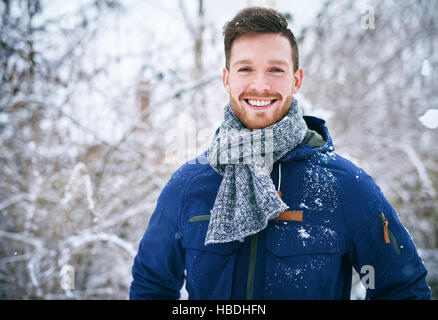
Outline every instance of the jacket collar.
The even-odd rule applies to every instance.
[[[296,147],[290,151],[279,160],[281,161],[293,161],[302,160],[311,156],[317,153],[321,153],[330,152],[334,151],[333,143],[330,135],[328,129],[325,124],[325,120],[316,117],[310,116],[305,116],[303,117],[307,124],[308,128],[317,132],[324,138],[325,144],[318,148],[314,148],[309,145],[301,144]]]

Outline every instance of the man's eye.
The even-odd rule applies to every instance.
[[[274,68],[270,70],[273,72],[280,72],[278,73],[284,72],[282,69],[278,68]]]
[[[244,67],[246,68],[241,68],[237,71],[242,72],[247,72],[251,71],[250,68]]]

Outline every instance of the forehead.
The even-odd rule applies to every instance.
[[[233,41],[230,54],[230,64],[243,60],[251,61],[253,63],[265,63],[269,61],[283,61],[292,66],[292,49],[288,38],[287,37],[277,33],[262,33],[260,34],[252,34],[240,36]]]

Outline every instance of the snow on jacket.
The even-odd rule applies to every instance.
[[[431,294],[426,281],[426,270],[418,254],[412,239],[402,224],[393,208],[369,175],[364,171],[334,152],[332,141],[323,120],[305,116],[308,127],[322,135],[326,143],[320,148],[302,144],[293,149],[274,165],[271,176],[274,183],[277,187],[281,167],[281,196],[293,214],[271,220],[266,228],[257,234],[238,241],[205,246],[204,242],[210,215],[222,178],[207,162],[205,153],[176,171],[161,193],[155,210],[139,246],[132,270],[133,279],[130,290],[130,299],[178,299],[185,278],[189,299],[350,299],[353,266],[362,276],[366,276],[367,295],[368,299],[429,299]]]

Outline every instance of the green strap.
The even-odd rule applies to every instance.
[[[195,222],[208,220],[210,219],[210,215],[208,214],[206,215],[199,215],[191,217],[188,221],[189,222]]]
[[[401,255],[401,251],[396,239],[392,232],[388,229],[388,233],[390,240],[392,243],[395,250],[398,255]]]
[[[255,273],[256,259],[257,254],[258,238],[258,234],[256,234],[251,237],[251,241],[250,256],[248,272],[247,286],[247,290],[246,299],[248,300],[252,300],[253,298],[254,284]]]

